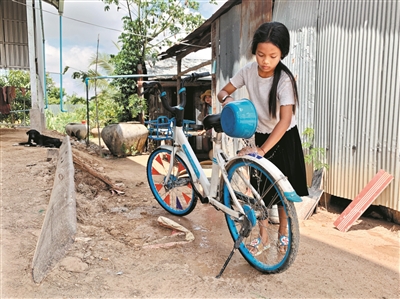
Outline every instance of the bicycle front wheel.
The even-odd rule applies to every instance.
[[[147,177],[150,188],[156,200],[165,210],[174,215],[181,216],[187,215],[195,208],[197,201],[192,185],[192,181],[186,164],[176,155],[172,161],[171,151],[163,148],[157,148],[149,157],[147,167]],[[166,179],[171,163],[172,165],[171,173],[168,180]]]
[[[228,228],[234,241],[238,239],[242,229],[247,227],[247,231],[244,235],[239,250],[243,256],[251,266],[264,273],[276,273],[281,272],[289,268],[294,261],[297,254],[299,241],[299,228],[297,216],[293,202],[288,201],[279,186],[270,174],[264,167],[250,159],[244,157],[230,164],[227,169],[228,178],[235,194],[240,204],[248,217],[244,219],[245,218],[235,219],[226,213],[226,219]],[[226,184],[224,183],[222,192],[223,202],[226,206],[237,211],[237,209],[233,204]],[[256,200],[255,191],[261,196],[262,200]]]

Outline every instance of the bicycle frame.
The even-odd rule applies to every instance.
[[[211,178],[209,181],[188,140],[183,131],[183,127],[179,126],[173,126],[173,140],[174,144],[172,146],[164,145],[161,147],[170,149],[172,154],[172,159],[177,155],[188,165],[190,174],[194,184],[200,184],[203,189],[204,195],[208,202],[232,217],[239,218],[241,213],[245,213],[236,196],[229,182],[225,166],[233,161],[242,158],[237,156],[227,160],[222,149],[222,133],[217,133],[213,140],[213,156]],[[263,157],[256,154],[251,154],[246,156],[249,159],[257,159],[257,162],[269,169],[275,180],[283,190],[287,199],[294,202],[302,201],[285,177],[275,165]],[[232,200],[238,211],[233,210],[227,207],[219,201],[218,189],[223,179],[229,191]],[[264,204],[260,196],[248,180],[243,177],[243,181],[252,192],[256,199],[262,204]],[[173,165],[171,164],[166,177],[166,181],[168,181]]]
[[[174,143],[172,146],[160,146],[170,150],[173,158],[177,155],[188,165],[190,174],[194,184],[200,184],[203,190],[207,202],[215,206],[225,213],[237,218],[239,217],[239,213],[244,213],[243,209],[239,203],[228,179],[226,170],[226,166],[230,163],[238,159],[243,159],[239,156],[228,159],[225,155],[222,149],[222,132],[218,132],[213,139],[213,148],[212,173],[211,180],[209,181],[196,156],[183,130],[183,112],[186,102],[186,89],[183,87],[185,80],[181,81],[182,88],[179,92],[182,96],[182,104],[178,107],[171,107],[167,101],[165,92],[161,92],[161,99],[165,108],[176,116],[177,120],[172,129],[173,133],[172,139]],[[287,179],[275,165],[263,157],[260,156],[256,153],[246,155],[246,158],[260,164],[270,171],[275,183],[283,190],[285,196],[289,201],[296,202],[301,202],[302,200],[296,193]],[[238,212],[228,208],[218,200],[218,186],[224,180],[234,204],[237,208]],[[259,202],[263,202],[260,196],[249,182],[243,175],[242,180]],[[194,74],[188,78],[192,80],[208,75],[208,73]],[[166,177],[167,182],[169,180],[172,169],[172,163]],[[157,88],[161,91],[161,85],[156,81]]]
[[[227,185],[233,200],[239,211],[244,214],[244,212],[240,204],[239,204],[227,178],[225,167],[226,161],[222,150],[221,143],[222,133],[217,133],[217,137],[215,137],[213,152],[214,152],[213,159],[211,180],[209,181],[188,140],[183,131],[183,128],[179,126],[173,126],[173,145],[162,145],[161,147],[171,150],[172,161],[177,154],[187,165],[194,184],[200,184],[203,189],[204,197],[207,198],[208,202],[232,217],[239,218],[240,216],[239,212],[230,209],[223,204],[218,199],[218,191],[220,179],[220,171]],[[171,164],[166,177],[166,181],[168,181],[172,170],[173,165]]]

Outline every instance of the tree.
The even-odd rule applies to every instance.
[[[156,60],[160,50],[165,46],[171,46],[173,42],[180,35],[184,36],[198,27],[204,20],[202,16],[198,13],[199,3],[193,0],[102,0],[105,4],[105,10],[109,10],[112,4],[116,5],[118,9],[127,9],[127,16],[123,16],[123,31],[119,37],[119,42],[121,46],[119,53],[112,57],[116,75],[125,75],[142,73],[147,74],[145,61],[149,59]],[[121,120],[126,121],[132,120],[132,114],[129,108],[132,103],[132,95],[137,94],[137,88],[136,79],[128,78],[119,78],[114,80],[112,84],[116,85],[120,90],[122,95],[120,99],[120,104],[124,108]],[[211,3],[216,3],[212,0]]]
[[[89,80],[88,85],[89,89],[96,87],[96,96],[89,99],[90,126],[95,128],[97,120],[100,127],[112,123],[118,122],[121,118],[122,107],[118,103],[121,93],[115,86],[111,85],[107,79],[98,79],[94,80]],[[80,79],[84,84],[87,78],[106,76],[110,76],[114,74],[114,66],[112,62],[110,54],[99,53],[98,55],[93,55],[89,62],[88,70],[84,71],[81,70],[73,72],[72,77],[73,79]],[[73,104],[86,104],[86,99],[81,98],[74,96],[67,98]],[[79,109],[75,111],[81,119],[86,117],[86,106],[85,109]],[[66,66],[63,71],[64,75],[69,69],[69,66]],[[135,110],[140,109],[136,105]]]
[[[54,81],[47,73],[46,76],[46,81],[47,99],[47,103],[50,105],[55,105],[60,104],[60,88],[56,86]],[[67,95],[65,93],[65,89],[63,87],[63,95]]]
[[[111,55],[103,53],[99,53],[97,57],[94,53],[91,58],[89,62],[88,70],[86,71],[78,70],[72,73],[72,79],[80,79],[85,84],[86,78],[90,78],[97,77],[105,75],[110,76],[114,74],[114,66],[111,60]],[[105,90],[109,87],[109,83],[107,79],[98,79],[96,80],[90,80],[88,83],[89,89],[91,89],[95,86],[101,90]],[[70,67],[66,66],[63,71],[63,75],[68,71]],[[98,69],[96,66],[97,63]]]

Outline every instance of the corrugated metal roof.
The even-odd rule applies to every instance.
[[[160,59],[165,59],[170,58],[175,56],[179,59],[191,53],[207,48],[211,47],[211,26],[214,21],[222,15],[228,11],[234,6],[241,3],[243,0],[229,0],[204,23],[194,31],[177,44],[169,48],[164,52],[159,55]]]
[[[177,64],[175,59],[170,58],[160,61],[156,61],[153,65],[151,62],[147,62],[147,73],[156,75],[160,76],[164,76],[176,73],[176,68]],[[182,70],[190,69],[199,65],[207,61],[203,59],[182,59]],[[197,72],[211,72],[211,65],[208,65],[195,70]]]

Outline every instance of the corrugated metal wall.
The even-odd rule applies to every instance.
[[[216,88],[216,93],[228,83],[233,74],[237,72],[241,66],[241,50],[242,46],[240,41],[241,39],[240,29],[241,25],[240,18],[241,20],[241,5],[238,5],[231,8],[229,12],[220,17],[217,22],[219,30],[218,35],[220,40],[219,44],[218,69],[217,71],[218,77]],[[227,137],[229,136],[224,136],[223,143],[223,147],[229,156],[234,156],[234,154],[238,148],[238,140]],[[244,96],[238,92],[233,96],[240,98]],[[221,105],[213,105],[213,107],[220,109]],[[216,111],[220,113],[220,110]]]
[[[18,3],[11,1],[0,0],[0,68],[17,69],[29,69],[28,50],[27,27],[26,10],[25,1],[19,1],[22,3]]]
[[[291,45],[289,54],[282,62],[288,66],[297,80],[299,96],[299,108],[296,116],[300,134],[307,128],[314,128],[314,107],[316,87],[316,55],[318,8],[318,4],[319,0],[312,0],[308,1],[295,1],[276,1],[274,6],[273,17],[273,21],[283,22],[289,28],[291,36]]]
[[[255,30],[263,23],[271,20],[272,10],[272,1],[259,1],[243,0],[242,3],[231,8],[227,13],[222,15],[215,23],[216,33],[213,29],[212,43],[219,45],[219,49],[216,49],[217,57],[213,57],[217,62],[216,76],[217,76],[216,92],[218,92],[240,68],[253,59],[251,52],[251,42]],[[238,144],[239,140],[230,138],[225,135],[224,142],[224,148],[230,156],[234,156],[238,148],[243,146]],[[246,88],[241,88],[233,94],[234,99],[248,98],[248,94]],[[219,112],[221,105],[213,105],[217,108],[215,112]]]
[[[315,146],[327,149],[327,161],[329,165],[324,188],[328,193],[345,198],[352,199],[358,194],[379,170],[383,169],[394,176],[394,180],[377,199],[373,204],[386,206],[395,210],[400,210],[400,92],[400,59],[400,1],[275,1],[274,19],[288,24],[295,47],[293,53],[294,59],[303,59],[308,52],[315,57],[315,67],[312,66],[312,59],[303,63],[288,65],[299,77],[299,88],[301,92],[301,100],[308,104],[304,113],[310,113],[312,120],[307,119],[307,115],[300,116],[299,127],[313,125],[316,134]],[[301,79],[312,81],[315,76],[315,87]],[[316,33],[313,40],[305,32]],[[315,96],[311,93],[315,90]]]

